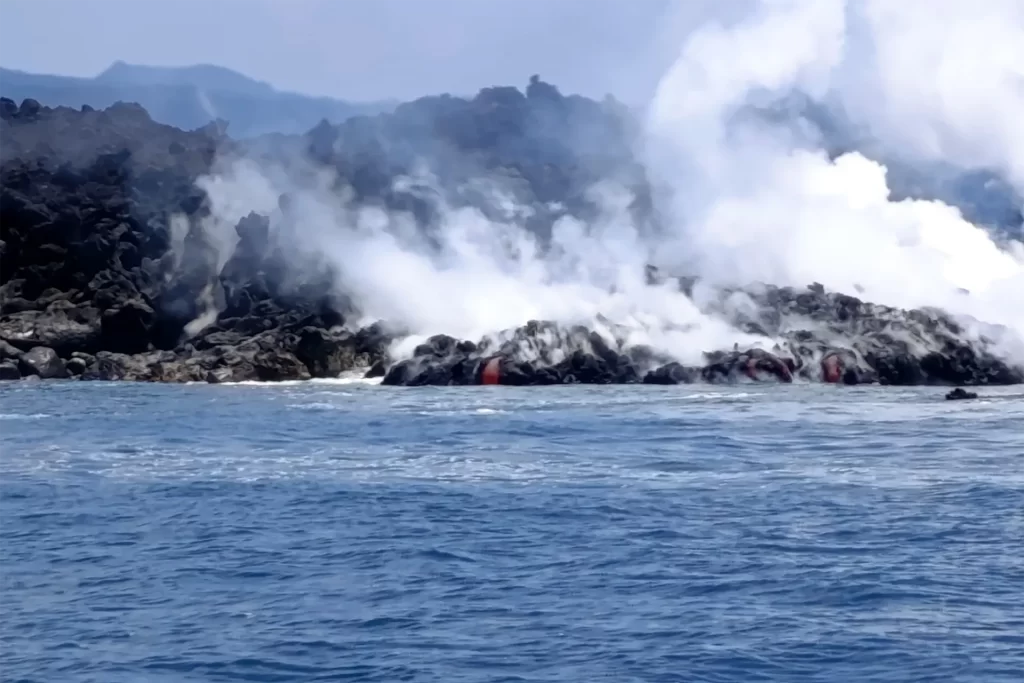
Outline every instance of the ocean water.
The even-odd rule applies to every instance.
[[[941,390],[820,387],[605,387],[396,389],[341,382],[195,387],[83,383],[8,384],[0,387],[0,648],[0,680],[41,682],[238,681],[617,681],[1024,681],[1024,393],[1019,389],[985,390],[985,401],[945,402]]]

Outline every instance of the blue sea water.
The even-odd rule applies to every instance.
[[[607,387],[394,389],[338,382],[192,387],[89,383],[15,383],[0,387],[0,581],[0,680],[129,682],[150,681],[743,681],[1024,681],[1024,396],[1019,389],[991,390],[978,402],[945,402],[941,390],[819,387]]]

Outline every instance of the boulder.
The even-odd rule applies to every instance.
[[[739,381],[747,381],[762,382],[767,381],[789,383],[793,382],[793,372],[795,365],[792,359],[783,359],[776,355],[758,348],[742,351],[734,351],[730,353],[716,353],[708,355],[709,363],[702,369],[702,378],[709,383],[731,383]]]
[[[364,375],[364,379],[383,378],[387,373],[387,364],[382,360],[377,360],[367,371]]]
[[[306,380],[312,378],[306,365],[290,352],[279,350],[259,351],[253,357],[252,363],[258,380],[263,381]]]
[[[144,358],[122,354],[103,351],[97,353],[93,361],[82,375],[80,379],[88,381],[150,381],[152,374]]]
[[[969,400],[978,398],[978,393],[970,392],[958,387],[949,392],[945,396],[945,400]]]
[[[75,357],[70,359],[65,363],[66,369],[69,375],[75,377],[81,376],[87,368],[88,364],[86,360],[82,358]]]
[[[209,371],[208,372],[205,379],[207,383],[214,384],[218,384],[235,381],[234,378],[234,373],[232,369],[228,367],[220,367]]]
[[[200,358],[174,358],[176,359],[154,362],[148,366],[149,380],[154,382],[177,383],[200,382],[205,381],[210,371],[207,368],[208,363]]]
[[[21,373],[19,369],[18,364],[9,360],[0,361],[0,381],[4,381],[17,380],[21,379]]]
[[[104,312],[101,321],[101,347],[105,350],[125,354],[144,353],[151,345],[150,337],[155,319],[155,310],[140,300],[129,300],[114,308]]]
[[[18,112],[19,118],[33,118],[39,115],[42,108],[40,103],[36,100],[32,98],[25,98],[22,102]]]
[[[307,327],[301,330],[294,354],[307,368],[312,377],[323,378],[334,378],[356,366],[357,360],[354,339],[348,335],[337,335],[316,327]]]
[[[59,379],[67,377],[67,370],[64,362],[53,349],[46,347],[34,347],[21,356],[19,363],[19,369],[23,375],[35,375],[42,379]]]
[[[101,340],[99,315],[95,308],[81,307],[51,309],[44,311],[26,311],[0,317],[0,337],[11,345],[24,350],[37,346],[43,346],[54,349],[60,355],[66,357],[75,351],[93,352],[99,349]]]
[[[0,100],[0,118],[7,120],[15,118],[18,113],[18,105],[11,99],[3,96]]]
[[[13,361],[17,363],[23,354],[23,351],[5,341],[0,338],[0,361]]]
[[[643,377],[643,384],[673,385],[680,384],[689,384],[700,381],[701,377],[701,369],[688,367],[676,362],[672,362],[649,372]]]

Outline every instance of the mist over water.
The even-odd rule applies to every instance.
[[[601,210],[594,220],[562,216],[544,240],[525,226],[533,211],[500,181],[481,177],[474,188],[495,211],[452,204],[429,169],[395,182],[416,187],[437,218],[427,234],[410,214],[361,205],[335,189],[334,178],[301,158],[284,165],[230,157],[200,183],[209,196],[212,214],[207,227],[224,263],[234,247],[234,225],[251,210],[271,217],[272,228],[285,239],[297,273],[323,268],[335,273],[339,290],[371,321],[381,319],[409,332],[408,349],[420,338],[440,332],[471,340],[539,318],[603,329],[605,319],[630,330],[628,342],[648,344],[687,363],[712,349],[774,342],[739,331],[702,309],[673,284],[650,284],[645,267],[651,263],[675,274],[698,276],[714,287],[762,282],[800,287],[812,282],[877,303],[903,307],[933,306],[1012,330],[1004,351],[1024,359],[1018,336],[1024,334],[1024,247],[1019,240],[998,245],[986,228],[971,224],[956,207],[934,200],[893,200],[885,166],[856,150],[834,155],[791,125],[743,115],[749,105],[800,92],[841,112],[888,153],[911,160],[995,170],[1024,193],[1024,133],[1018,123],[1024,111],[1024,8],[1012,0],[992,0],[970,7],[955,1],[891,3],[886,0],[767,0],[750,4],[742,18],[708,16],[679,37],[679,58],[665,74],[646,109],[639,153],[653,185],[667,189],[655,207],[664,224],[656,234],[635,224],[629,189],[611,180],[593,186],[590,197]]]

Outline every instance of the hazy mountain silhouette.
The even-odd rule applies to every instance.
[[[157,67],[133,65],[118,61],[93,79],[30,73],[0,68],[0,95],[19,102],[29,97],[47,106],[60,106],[105,108],[119,101],[139,103],[158,121],[186,130],[198,128],[218,118],[228,121],[232,137],[248,137],[268,133],[303,133],[324,119],[337,123],[354,116],[379,113],[393,108],[393,102],[359,103],[280,91],[272,86],[226,68],[206,64],[183,67]]]

